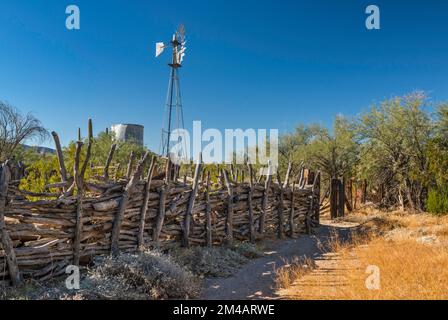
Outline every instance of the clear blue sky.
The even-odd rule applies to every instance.
[[[158,152],[169,71],[167,64],[169,55],[154,59],[154,43],[160,41],[168,41],[179,23],[183,22],[187,28],[188,50],[181,76],[186,127],[190,128],[193,120],[202,120],[204,128],[278,128],[281,133],[294,128],[299,122],[329,125],[336,114],[355,115],[376,101],[415,90],[427,90],[435,101],[448,100],[448,1],[365,1],[359,0],[293,1],[241,0],[128,1],[96,0],[3,0],[0,4],[0,99],[7,101],[25,112],[32,111],[48,129],[59,132],[63,143],[75,138],[77,127],[85,128],[88,117],[93,118],[96,133],[115,123],[137,123],[145,125],[145,143]],[[70,4],[79,5],[81,12],[81,31],[68,31],[65,27],[65,7]],[[368,31],[365,27],[365,8],[371,3],[381,8],[381,31]]]

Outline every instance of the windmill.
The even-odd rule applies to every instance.
[[[172,61],[168,64],[171,70],[166,101],[166,107],[161,137],[160,154],[167,157],[172,156],[170,148],[170,141],[174,130],[179,129],[184,129],[184,123],[179,78],[179,69],[182,65],[186,50],[185,29],[183,25],[180,25],[178,29],[174,34],[171,41],[167,44],[160,42],[156,43],[156,57],[159,57],[167,49],[172,48]],[[185,144],[183,151],[186,152],[186,142],[184,137],[178,137],[180,143]],[[179,153],[177,157],[183,157]]]

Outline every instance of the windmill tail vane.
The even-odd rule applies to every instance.
[[[187,47],[186,46],[185,33],[185,29],[182,24],[178,29],[173,35],[173,37],[169,44],[165,44],[164,42],[160,42],[156,43],[156,51],[155,56],[158,57],[164,53],[165,49],[171,47],[173,50],[173,59],[172,64],[181,66],[181,64],[183,61]]]

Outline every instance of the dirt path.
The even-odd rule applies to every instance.
[[[244,266],[233,276],[229,278],[214,278],[206,279],[205,284],[205,288],[202,299],[215,300],[229,300],[233,299],[237,300],[254,299],[276,299],[280,298],[276,294],[274,279],[276,269],[283,266],[295,257],[306,257],[314,259],[318,259],[322,254],[320,249],[322,244],[324,245],[334,231],[338,233],[341,239],[346,238],[351,228],[356,227],[356,224],[343,223],[337,224],[327,221],[323,221],[321,227],[317,229],[315,235],[310,236],[304,235],[297,239],[279,240],[266,242],[265,256],[261,258],[253,260]]]

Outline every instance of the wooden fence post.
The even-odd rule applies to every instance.
[[[284,202],[283,204],[284,198],[284,192],[282,183],[280,175],[277,169],[277,178],[279,190],[278,201],[277,205],[278,225],[278,237],[279,239],[283,239],[285,238],[284,233],[284,227],[283,210]]]
[[[104,169],[103,177],[105,181],[109,180],[109,168],[113,158],[117,145],[115,144],[114,143],[111,147],[106,163]]]
[[[233,195],[233,190],[227,170],[223,169],[223,175],[228,194],[227,201],[227,209],[226,230],[226,244],[228,245],[232,245],[233,241],[233,200],[234,202]]]
[[[17,260],[11,239],[6,227],[4,214],[6,207],[8,190],[11,174],[8,166],[8,162],[5,162],[0,168],[0,227],[1,241],[3,248],[12,284],[15,286],[21,285],[22,279],[18,266]]]
[[[294,219],[295,211],[295,185],[293,181],[291,188],[291,206],[289,218],[290,230],[290,237],[294,237],[295,231]]]
[[[166,209],[165,211],[166,199],[167,193],[169,193],[169,190],[170,182],[165,182],[165,186],[164,184],[160,189],[159,194],[159,210],[158,215],[156,220],[156,224],[154,228],[153,235],[153,241],[156,246],[158,247],[160,234],[162,229],[165,217]]]
[[[310,202],[309,209],[306,215],[305,221],[305,225],[307,234],[311,234],[312,228],[318,226],[318,221],[316,221],[316,207],[320,207],[319,200],[319,195],[318,195],[316,200],[316,190],[318,190],[320,182],[320,173],[314,174],[314,173],[310,176],[314,178],[313,179],[311,193],[310,198],[309,196]]]
[[[248,163],[249,177],[249,185],[248,200],[248,204],[249,224],[249,232],[250,242],[255,242],[254,218],[253,209],[252,197],[253,195],[253,171],[252,164]]]
[[[128,165],[127,164],[126,178],[128,181],[131,177],[133,164],[135,157],[134,151],[131,151],[129,158]]]
[[[114,220],[111,238],[111,252],[113,256],[117,256],[119,253],[119,241],[120,233],[122,222],[127,205],[130,197],[134,191],[137,184],[142,173],[144,165],[150,152],[146,152],[140,161],[138,165],[126,187],[123,193],[118,212]]]
[[[233,164],[230,164],[230,181],[233,182],[235,181],[235,169]]]
[[[338,179],[338,212],[337,216],[340,217],[344,217],[345,215],[345,198],[346,200],[345,191],[345,182],[343,177],[340,179]]]
[[[331,219],[336,219],[338,215],[338,196],[339,180],[335,178],[331,178],[330,191],[330,209]]]
[[[78,266],[80,261],[80,256],[82,232],[83,224],[82,220],[83,216],[82,202],[83,190],[83,185],[81,173],[79,170],[80,160],[80,156],[83,144],[81,141],[77,141],[76,150],[74,162],[74,179],[77,190],[76,199],[76,219],[73,244],[73,264]]]
[[[65,165],[63,154],[60,142],[60,140],[56,132],[53,131],[51,134],[52,134],[55,143],[56,151],[57,156],[59,164],[59,170],[61,178],[61,182],[66,183],[67,183],[67,171]],[[63,188],[64,193],[66,191],[68,186],[66,184]]]
[[[316,195],[317,200],[316,203],[317,203],[315,213],[315,218],[314,218],[318,226],[319,224],[320,226],[320,199],[321,181],[321,172],[319,171],[316,176],[314,186],[315,189],[313,190]]]
[[[182,246],[185,247],[189,247],[189,241],[190,229],[191,219],[198,190],[199,186],[199,180],[201,175],[202,167],[202,155],[200,155],[199,160],[196,166],[194,177],[194,180],[187,208],[184,219],[183,225],[183,229]]]
[[[290,177],[292,170],[292,162],[290,161],[289,160],[288,165],[287,171],[285,175],[285,180],[283,186],[283,188],[287,188],[289,184]]]
[[[206,189],[205,197],[206,205],[206,213],[205,211],[206,219],[206,243],[207,247],[211,247],[213,242],[212,239],[212,231],[211,214],[210,193],[210,172],[209,170],[207,174]]]
[[[268,201],[270,188],[270,184],[272,179],[272,170],[271,163],[269,160],[268,165],[268,170],[264,188],[264,190],[262,202],[262,211],[259,222],[259,233],[262,234],[265,232],[265,223],[267,211]]]
[[[353,211],[354,210],[353,187],[353,178],[350,178],[349,181],[347,188],[349,192],[349,197],[348,202],[349,200],[350,207],[349,211]]]
[[[140,221],[139,225],[138,238],[137,240],[138,244],[138,248],[141,250],[144,246],[144,232],[146,217],[147,210],[149,199],[150,189],[152,180],[156,165],[156,156],[153,156],[151,162],[146,181],[144,192],[144,197],[141,208],[140,213]]]
[[[165,169],[165,180],[167,184],[171,182],[172,175],[172,164],[171,157],[169,154],[168,156]]]
[[[82,220],[83,218],[83,201],[82,201],[84,190],[84,179],[85,175],[91,155],[91,151],[93,142],[93,128],[92,121],[93,120],[89,119],[88,124],[88,144],[85,158],[82,166],[80,169],[80,159],[81,151],[83,146],[83,142],[79,141],[77,143],[74,164],[74,183],[77,189],[77,205],[76,220],[74,236],[73,263],[75,265],[79,265],[80,259],[81,244],[83,224]]]
[[[81,179],[81,184],[83,184],[86,171],[90,160],[92,147],[93,141],[93,128],[92,121],[90,118],[88,121],[88,140],[86,154],[83,165],[81,169],[80,175]]]
[[[305,182],[305,178],[304,176],[305,172],[305,168],[302,164],[300,171],[299,178],[299,188],[302,189],[304,188]]]

